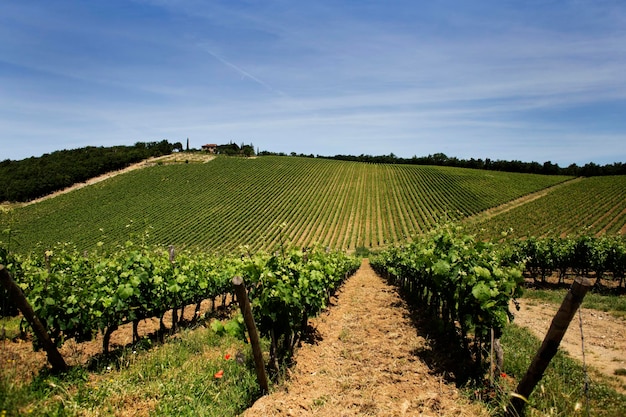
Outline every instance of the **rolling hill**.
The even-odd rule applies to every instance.
[[[598,217],[622,214],[610,228],[614,231],[624,224],[623,208],[617,209],[612,201],[624,202],[624,177],[600,177],[567,182],[572,177],[514,173],[434,166],[372,164],[299,157],[264,156],[257,158],[239,158],[219,157],[208,163],[181,162],[159,164],[119,175],[83,188],[2,214],[2,228],[11,230],[12,247],[21,252],[48,248],[59,242],[73,242],[80,250],[90,250],[101,241],[105,245],[120,244],[129,238],[142,239],[151,244],[198,248],[210,251],[232,251],[246,244],[253,250],[270,249],[282,239],[304,246],[316,243],[338,249],[353,250],[358,247],[376,248],[407,239],[444,221],[481,220],[480,229],[491,229],[498,233],[513,220],[506,220],[522,207],[555,198],[558,193],[568,194],[569,190],[595,190],[599,193],[609,192],[606,184],[613,183],[612,200],[588,209]],[[487,216],[476,216],[490,209],[556,185],[561,186],[517,208]],[[550,230],[560,234],[558,210],[550,213],[554,226]],[[569,205],[560,216],[565,219],[572,209]],[[600,198],[586,198],[589,203],[604,201]]]
[[[476,219],[470,228],[482,239],[498,239],[501,231],[507,231],[508,237],[523,238],[533,236],[575,236],[583,234],[594,235],[626,235],[626,176],[615,176],[580,178],[543,191],[535,198],[523,199],[522,203],[508,208],[504,207],[492,215]]]

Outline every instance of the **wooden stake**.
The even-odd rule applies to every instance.
[[[509,414],[516,415],[523,415],[524,406],[533,390],[542,377],[551,360],[557,352],[560,343],[571,321],[591,286],[590,280],[583,278],[577,278],[566,295],[558,311],[554,317],[547,333],[540,348],[536,354],[524,377],[520,382],[511,400],[513,410],[509,410]]]
[[[490,330],[490,370],[489,374],[490,378],[489,377],[490,384],[493,384],[494,380],[495,380],[494,375],[494,344],[495,340],[493,326]]]
[[[234,286],[238,301],[250,339],[250,342],[252,347],[257,377],[263,394],[269,393],[269,388],[267,376],[265,370],[265,366],[260,345],[260,341],[252,313],[243,278],[239,276],[235,276],[232,280]]]
[[[172,308],[172,323],[170,331],[170,334],[174,334],[176,332],[178,321],[178,316],[176,300],[175,300],[173,304],[174,304]],[[175,248],[173,245],[169,245],[168,249],[169,257],[169,261],[173,267],[175,259]]]
[[[45,328],[28,302],[21,289],[15,282],[6,269],[4,265],[0,264],[0,282],[6,289],[10,299],[12,299],[30,325],[38,340],[41,342],[44,349],[46,351],[49,362],[52,366],[53,372],[64,372],[69,369],[62,356],[58,351]]]

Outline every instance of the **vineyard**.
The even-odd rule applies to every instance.
[[[626,235],[626,176],[609,176],[586,178],[571,182],[555,188],[542,197],[491,217],[472,223],[471,230],[475,231],[481,239],[502,239],[501,232],[506,231],[508,238],[524,238],[534,236],[560,237],[586,235]]]
[[[177,253],[128,241],[123,247],[86,253],[66,244],[57,246],[41,255],[13,256],[4,251],[1,260],[16,278],[56,344],[61,345],[72,338],[79,342],[91,339],[98,332],[104,333],[104,353],[108,347],[108,335],[120,325],[153,317],[161,317],[162,331],[164,310],[178,310],[206,299],[215,299],[231,291],[230,277],[241,274],[249,285],[254,314],[261,334],[270,340],[269,366],[280,372],[280,364],[293,355],[293,349],[305,334],[308,321],[327,306],[334,291],[359,266],[359,259],[317,247],[304,250],[279,245],[272,254],[252,253],[246,247],[239,256],[226,256],[187,251]],[[521,294],[522,270],[533,263],[532,251],[538,244],[530,245],[525,241],[511,247],[478,241],[456,226],[446,226],[435,230],[409,243],[387,249],[372,259],[372,265],[398,287],[411,302],[422,307],[423,318],[439,325],[447,337],[447,349],[460,362],[475,363],[456,375],[459,382],[469,378],[481,378],[487,370],[490,346],[499,341],[512,317],[509,303]],[[214,320],[210,327],[216,332],[226,331],[242,338],[244,334],[240,322],[234,320],[223,325]],[[577,246],[613,248],[603,239],[588,238]],[[566,246],[568,241],[553,240],[551,247]],[[499,379],[504,374],[500,364],[493,378]],[[172,314],[171,331],[176,327],[176,314]],[[577,265],[590,270],[593,265]],[[214,378],[223,378],[220,370]],[[618,243],[624,244],[616,238],[609,242]]]
[[[337,252],[329,252],[316,248],[306,251],[291,249],[272,255],[260,253],[237,256],[223,256],[184,252],[175,255],[173,248],[168,251],[137,245],[130,241],[112,253],[95,253],[86,255],[67,245],[60,245],[40,256],[34,255],[16,259],[4,251],[0,252],[0,264],[7,265],[54,343],[59,347],[71,337],[79,342],[90,340],[100,331],[104,334],[103,352],[108,353],[110,335],[121,325],[132,322],[135,327],[134,339],[139,340],[135,330],[139,321],[154,317],[161,318],[161,330],[166,330],[163,317],[168,310],[178,310],[194,303],[198,314],[202,300],[212,300],[233,292],[232,280],[233,276],[243,276],[253,288],[249,296],[253,303],[263,333],[275,339],[272,346],[276,346],[281,336],[287,347],[271,353],[276,360],[289,354],[300,336],[309,317],[324,309],[333,292],[341,282],[357,269],[359,260]],[[0,294],[3,306],[12,300],[5,298],[4,289]],[[177,324],[174,320],[170,329],[175,329]]]
[[[101,353],[108,355],[111,334],[126,325],[133,325],[133,344],[143,339],[137,331],[138,322],[157,318],[161,336],[172,333],[183,323],[184,309],[194,309],[193,320],[216,333],[231,333],[241,345],[248,344],[240,317],[224,323],[200,315],[200,304],[209,300],[213,306],[234,299],[232,277],[241,276],[246,283],[257,327],[267,346],[268,368],[279,377],[302,339],[310,336],[309,319],[324,311],[338,287],[360,266],[361,259],[345,253],[372,248],[371,266],[397,288],[446,339],[448,353],[469,366],[455,377],[460,381],[504,378],[500,338],[505,336],[514,312],[509,310],[521,293],[524,274],[538,282],[553,274],[595,277],[597,286],[607,282],[620,290],[625,285],[626,245],[622,235],[626,226],[626,177],[571,178],[444,167],[373,164],[308,158],[268,156],[252,159],[218,157],[207,163],[186,162],[156,165],[119,175],[50,199],[0,212],[0,279],[11,273],[56,347],[102,337]],[[17,314],[10,290],[0,286],[2,316]],[[219,397],[223,368],[202,383]],[[251,387],[237,407],[247,407],[258,391]],[[0,396],[0,409],[18,406],[9,397]],[[228,372],[244,372],[233,365]]]
[[[509,245],[504,245],[508,250],[507,258],[515,262],[524,262],[526,274],[537,282],[546,283],[546,278],[555,274],[559,277],[557,283],[564,283],[567,277],[583,277],[594,278],[594,287],[607,287],[621,289],[624,284],[626,269],[626,239],[622,236],[610,236],[592,237],[584,235],[583,236],[558,238],[552,237],[538,238],[532,237],[522,240],[512,240]]]
[[[191,163],[153,166],[114,177],[102,182],[51,199],[3,213],[0,222],[4,230],[11,229],[13,251],[26,252],[40,246],[40,252],[59,242],[71,242],[84,250],[93,250],[99,241],[108,246],[125,242],[131,234],[142,235],[148,230],[147,243],[228,252],[244,244],[254,250],[271,248],[278,242],[280,225],[284,224],[282,231],[295,245],[308,246],[316,243],[336,249],[377,248],[396,242],[402,242],[414,235],[428,230],[443,220],[459,220],[506,202],[564,181],[567,177],[497,172],[445,167],[369,164],[294,157],[265,157],[250,159],[220,157],[207,164]]]
[[[453,343],[448,347],[453,351],[459,351],[480,370],[478,374],[483,375],[483,365],[492,342],[490,332],[495,332],[496,341],[513,315],[509,309],[510,302],[522,295],[522,276],[523,262],[516,262],[512,257],[503,257],[500,250],[490,243],[478,242],[458,229],[447,227],[432,232],[412,243],[383,251],[371,261],[373,268],[399,286],[415,304],[424,307],[435,321],[440,321],[443,328],[457,343],[456,348]]]

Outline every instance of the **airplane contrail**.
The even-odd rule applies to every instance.
[[[283,93],[275,89],[269,84],[251,74],[240,67],[232,63],[221,57],[204,46],[203,48],[205,51],[223,64],[231,68],[241,75],[242,77],[250,79],[262,86],[273,92],[276,92],[283,95]]]

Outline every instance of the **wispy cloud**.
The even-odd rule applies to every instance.
[[[150,0],[133,2],[80,3],[64,0],[54,5],[40,0],[26,3],[0,3],[0,120],[2,145],[19,137],[21,146],[3,147],[3,157],[17,158],[53,150],[34,145],[40,137],[52,147],[65,147],[60,143],[131,143],[138,140],[195,138],[199,141],[250,140],[263,149],[321,154],[356,153],[419,155],[441,151],[455,156],[556,161],[561,164],[626,160],[626,150],[620,144],[626,134],[626,123],[614,115],[626,113],[626,51],[626,6],[619,2],[561,1],[528,5],[495,1],[476,3],[398,1],[392,8],[388,4],[321,1],[293,4],[281,1],[249,3]]]

